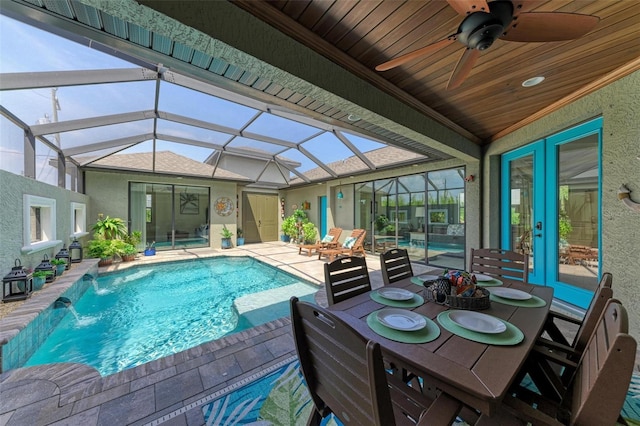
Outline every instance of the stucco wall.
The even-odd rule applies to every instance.
[[[20,259],[22,265],[32,269],[38,265],[46,254],[51,260],[64,244],[69,245],[71,232],[71,202],[84,203],[89,207],[90,201],[88,196],[17,175],[0,169],[0,201],[3,213],[0,217],[0,273],[2,277],[6,275],[14,265],[15,259]],[[56,200],[56,239],[63,242],[59,244],[40,251],[28,253],[22,253],[21,248],[25,245],[23,241],[23,194],[48,198]]]
[[[486,169],[484,176],[497,175],[495,168],[497,162],[492,162],[490,156],[501,154],[587,120],[601,115],[603,120],[602,173],[602,272],[612,272],[614,278],[613,287],[615,297],[622,300],[629,314],[631,332],[636,338],[640,337],[640,245],[640,213],[630,210],[619,201],[616,190],[624,183],[631,191],[631,199],[640,203],[640,126],[640,72],[636,72],[551,114],[491,144],[484,160]],[[483,221],[486,225],[482,240],[489,242],[491,234],[498,234],[499,230],[492,226],[490,200],[485,197]],[[487,178],[483,187],[488,194],[490,186]]]

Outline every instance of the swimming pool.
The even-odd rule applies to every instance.
[[[318,288],[294,276],[249,257],[220,257],[132,267],[124,271],[101,275],[73,305],[65,309],[69,311],[24,366],[58,362],[84,363],[97,369],[103,376],[142,364],[271,320],[289,315],[288,300],[293,294],[311,302]]]

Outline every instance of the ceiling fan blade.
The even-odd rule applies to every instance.
[[[381,64],[375,67],[376,71],[385,71],[403,64],[419,57],[424,56],[437,51],[454,42],[457,38],[457,34],[454,34],[442,40],[422,48],[406,54]]]
[[[457,88],[462,84],[472,69],[479,57],[480,51],[476,49],[467,49],[463,53],[449,79],[446,89],[448,90]]]
[[[467,14],[479,11],[489,12],[489,7],[486,0],[447,0],[448,4],[459,14],[465,17]]]
[[[600,17],[589,15],[559,12],[530,12],[528,13],[521,13],[518,17],[500,38],[507,41],[524,42],[544,42],[561,41],[577,39],[591,31],[599,23]]]

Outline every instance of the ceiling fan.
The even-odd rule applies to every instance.
[[[447,84],[447,90],[459,87],[470,73],[478,58],[481,51],[488,49],[496,39],[519,42],[539,42],[562,41],[576,39],[590,32],[597,24],[600,18],[596,16],[561,12],[521,12],[527,0],[499,0],[488,2],[484,0],[446,0],[458,14],[465,16],[456,33],[450,35],[445,39],[376,66],[376,71],[385,71],[420,57],[439,51],[457,40],[467,47],[456,65]]]

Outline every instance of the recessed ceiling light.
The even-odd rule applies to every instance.
[[[353,122],[361,120],[359,119],[361,118],[353,114],[349,114],[347,118],[348,121],[352,121]]]
[[[537,85],[544,81],[545,77],[541,76],[537,76],[537,77],[530,78],[524,81],[522,84],[523,87],[532,87]]]

